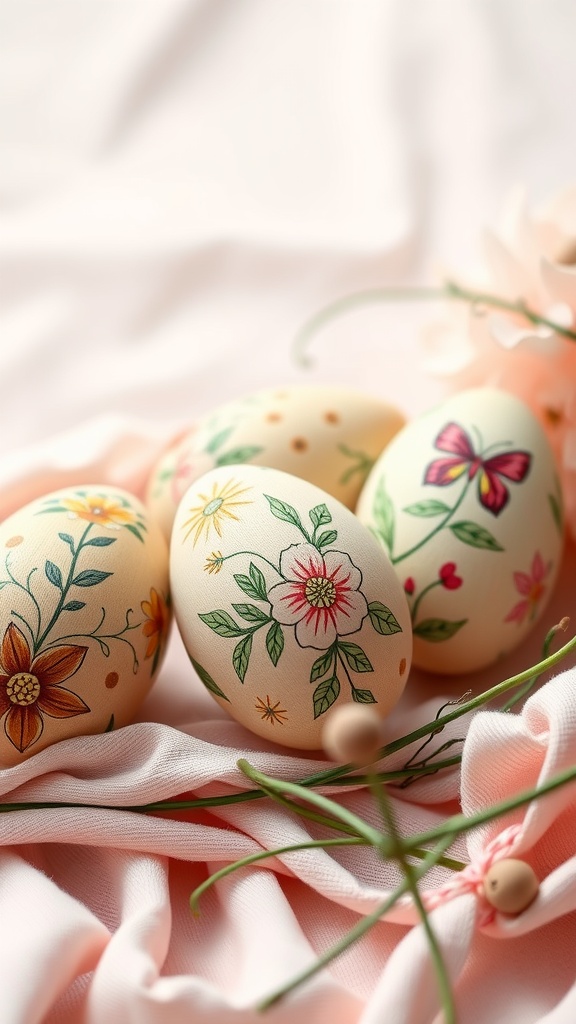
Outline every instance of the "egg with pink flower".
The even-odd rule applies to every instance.
[[[356,512],[387,553],[408,600],[414,636],[414,664],[434,672],[458,673],[481,669],[516,647],[540,619],[551,595],[561,559],[564,532],[562,496],[553,454],[539,421],[522,401],[507,392],[491,388],[479,388],[460,392],[402,428],[378,460],[361,493]]]
[[[178,626],[196,674],[222,707],[251,731],[286,746],[304,749],[320,749],[322,728],[333,709],[349,702],[372,705],[383,719],[393,708],[403,691],[410,668],[412,639],[407,598],[385,552],[349,509],[315,485],[278,470],[248,465],[218,467],[205,474],[188,489],[179,505],[172,533],[170,560],[171,593]]]

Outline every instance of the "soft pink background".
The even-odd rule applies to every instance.
[[[372,306],[343,318],[316,338],[311,370],[297,367],[290,350],[297,328],[324,303],[358,288],[431,281],[438,266],[469,265],[482,224],[493,220],[508,189],[520,179],[537,199],[576,178],[572,104],[576,75],[573,53],[576,13],[569,1],[484,3],[480,0],[369,0],[365,2],[137,0],[0,0],[1,201],[0,518],[35,496],[70,482],[105,481],[140,490],[156,454],[171,435],[218,403],[268,384],[320,381],[354,384],[394,401],[410,416],[437,400],[443,389],[419,371],[418,329],[432,311],[416,306]],[[254,1002],[308,963],[374,905],[398,875],[366,852],[298,853],[236,875],[209,892],[197,922],[188,912],[189,891],[213,868],[259,848],[302,839],[310,830],[265,801],[200,815],[140,817],[110,809],[14,812],[0,818],[0,977],[2,1024],[213,1021],[256,1022]],[[64,742],[0,776],[3,798],[97,802],[105,807],[244,786],[235,764],[241,753],[269,772],[297,780],[319,764],[262,743],[227,719],[192,674],[176,633],[160,676],[134,727],[101,737]],[[574,788],[545,802],[525,820],[519,848],[545,880],[539,900],[519,921],[475,929],[473,896],[459,897],[433,915],[454,980],[461,1024],[569,1024],[576,1014],[573,953],[576,937]],[[279,1021],[433,1024],[439,1007],[424,938],[407,908],[398,911],[325,973],[269,1015]],[[482,713],[469,727],[461,791],[468,812],[576,761],[574,672],[560,675],[532,699],[522,718]],[[388,727],[391,738],[432,717],[444,699],[479,689],[536,659],[542,638],[539,631],[519,654],[479,677],[446,680],[416,675]],[[456,809],[461,782],[455,772],[411,787],[394,800],[403,828],[424,828]],[[543,629],[574,608],[575,553],[571,547]],[[484,830],[459,845],[455,856],[475,857],[494,830]],[[342,799],[375,821],[370,799],[347,791]],[[439,886],[447,874],[438,870],[429,881]]]

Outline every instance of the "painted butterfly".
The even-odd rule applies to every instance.
[[[470,437],[462,427],[453,422],[448,424],[441,430],[434,443],[440,451],[451,453],[455,457],[435,459],[427,468],[423,483],[441,486],[449,485],[466,473],[471,481],[476,475],[478,479],[478,494],[481,505],[497,517],[506,506],[509,500],[509,492],[500,477],[518,483],[524,480],[529,471],[532,458],[531,453],[524,451],[514,451],[504,452],[485,458],[475,452]]]

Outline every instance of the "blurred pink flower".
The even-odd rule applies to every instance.
[[[517,603],[505,617],[504,622],[516,622],[521,625],[528,614],[531,620],[536,615],[539,604],[546,589],[544,581],[550,570],[552,564],[545,566],[540,553],[536,551],[529,573],[521,572],[514,572],[514,582],[517,590],[523,599]]]
[[[484,384],[499,387],[517,395],[527,403],[541,423],[551,444],[559,468],[567,518],[572,534],[576,539],[576,344],[545,325],[533,326],[520,314],[457,302],[449,302],[444,321],[429,326],[424,338],[424,366],[429,372],[449,379],[451,388],[460,389]],[[457,274],[457,282],[471,291],[495,295],[512,302],[522,301],[535,312],[562,327],[576,329],[576,186],[537,211],[529,211],[524,194],[518,193],[511,199],[500,232],[485,231],[483,239],[485,266],[475,282],[464,281]]]

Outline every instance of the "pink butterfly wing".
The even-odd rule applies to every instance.
[[[440,450],[458,455],[463,459],[471,462],[476,456],[472,443],[467,433],[457,423],[451,422],[442,429],[435,441],[435,447]]]
[[[491,457],[482,463],[482,471],[479,477],[479,494],[482,505],[497,516],[506,506],[509,500],[509,492],[499,477],[504,477],[514,482],[522,482],[530,469],[532,455],[523,451],[514,451],[499,454]]]
[[[509,500],[509,494],[507,489],[497,475],[490,470],[485,463],[478,478],[478,488],[480,501],[482,505],[494,515],[497,517],[506,506]]]
[[[434,461],[427,467],[424,479],[424,484],[432,484],[440,486],[448,485],[461,476],[468,469],[468,462],[464,461],[460,458],[455,458],[438,459]]]
[[[513,451],[498,454],[489,458],[483,463],[485,470],[491,474],[496,473],[515,482],[520,482],[524,480],[530,468],[532,456],[529,452],[521,451]]]

